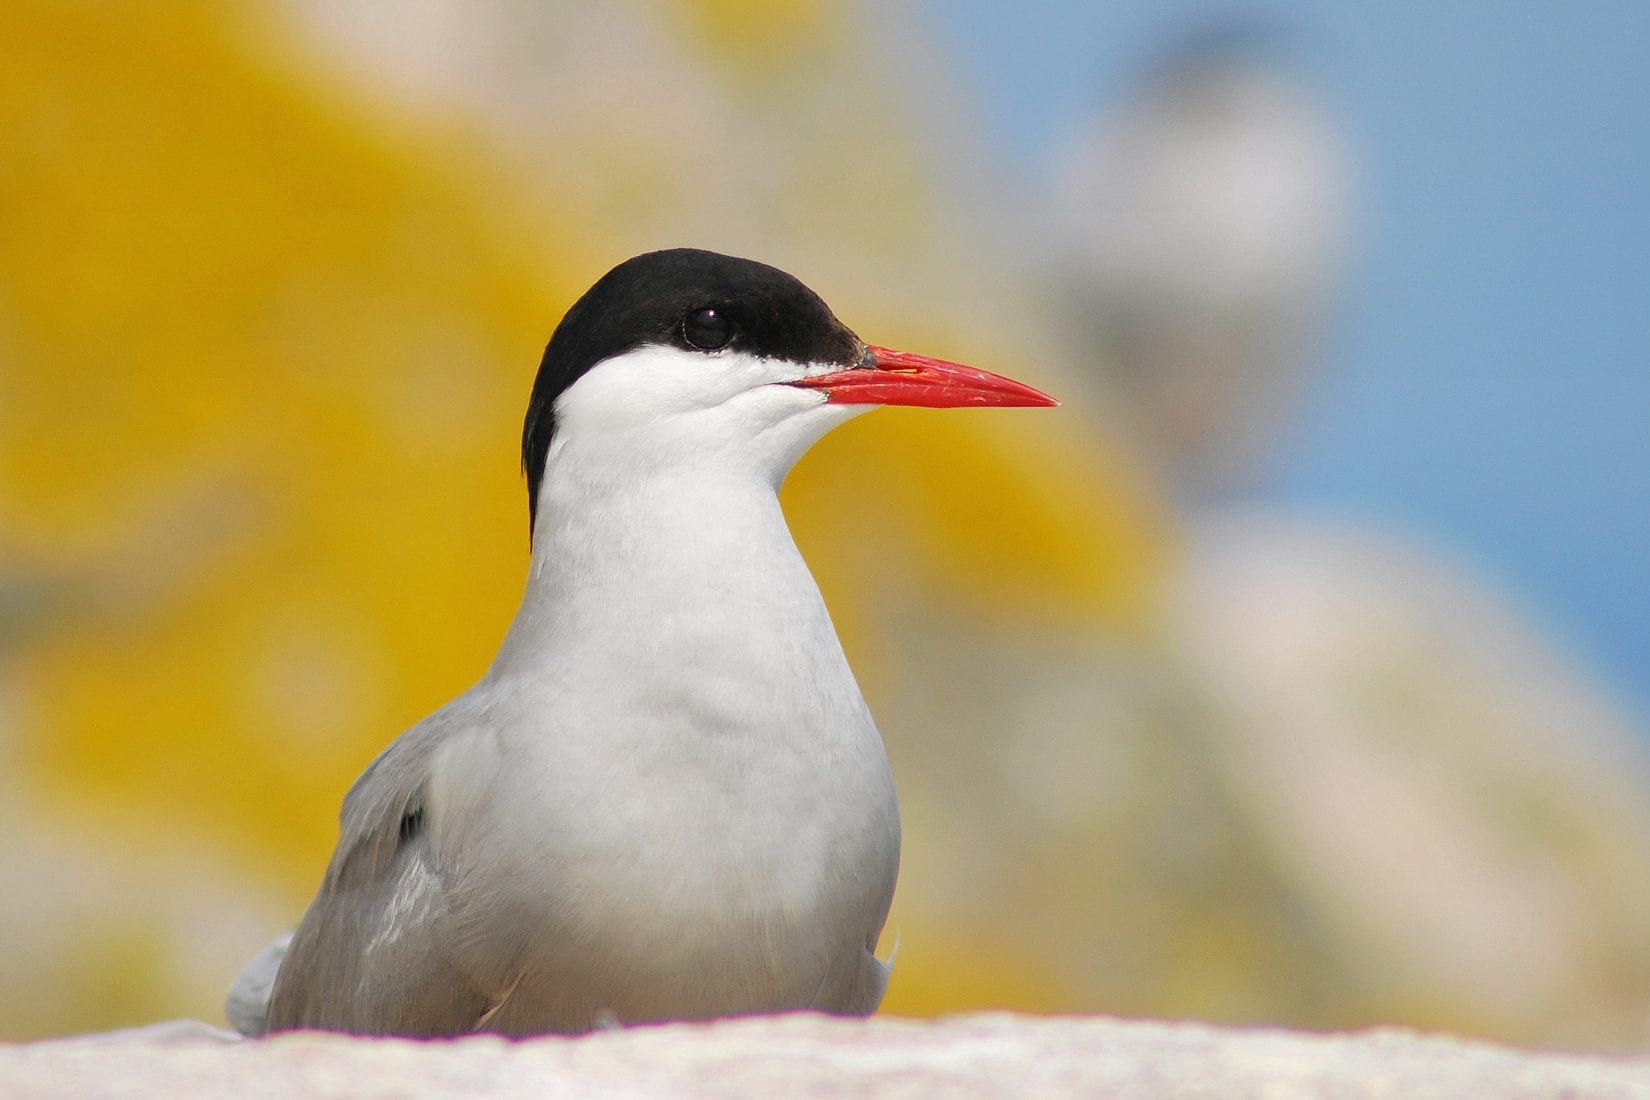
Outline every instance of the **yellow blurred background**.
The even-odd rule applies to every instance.
[[[213,1021],[237,967],[301,914],[330,852],[342,792],[382,745],[484,671],[519,598],[528,548],[517,433],[540,350],[563,309],[611,264],[644,249],[688,244],[757,257],[797,273],[867,339],[991,366],[1068,399],[1059,417],[881,412],[834,434],[803,461],[784,500],[891,748],[906,818],[907,854],[889,936],[901,949],[885,1012],[933,1014],[981,1008],[1109,1012],[1332,1026],[1401,1021],[1532,1041],[1634,1046],[1650,1009],[1650,907],[1642,880],[1650,814],[1630,780],[1643,765],[1614,715],[1510,621],[1517,658],[1488,661],[1415,610],[1459,582],[1382,545],[1327,538],[1367,590],[1427,592],[1396,610],[1372,596],[1364,619],[1392,629],[1341,665],[1329,661],[1346,608],[1273,622],[1299,596],[1241,534],[1199,539],[1073,325],[960,195],[935,118],[878,64],[890,52],[922,70],[921,42],[867,34],[857,10],[816,2],[593,3],[420,6],[392,24],[365,4],[77,4],[14,0],[0,44],[0,879],[0,1038],[28,1038],[190,1016]],[[1504,707],[1507,681],[1559,685],[1528,707]],[[1583,712],[1605,748],[1553,746]],[[1324,567],[1294,541],[1288,582]],[[1236,589],[1255,606],[1218,607]]]

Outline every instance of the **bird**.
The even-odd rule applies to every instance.
[[[802,1010],[869,1016],[881,1003],[889,968],[875,953],[895,888],[901,835],[894,783],[882,740],[777,499],[780,484],[799,457],[829,430],[880,405],[1054,407],[1054,398],[1000,374],[864,343],[795,276],[753,260],[679,247],[642,254],[613,267],[568,310],[547,344],[528,402],[521,449],[529,502],[530,564],[522,603],[488,671],[474,686],[394,740],[352,785],[342,805],[339,840],[317,894],[294,931],[253,960],[230,991],[226,1015],[244,1035],[306,1029],[416,1038],[491,1032],[514,1036]]]

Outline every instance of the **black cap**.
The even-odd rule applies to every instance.
[[[863,349],[858,338],[837,319],[820,297],[791,275],[764,263],[686,247],[648,253],[626,260],[603,276],[568,310],[547,345],[530,398],[524,423],[522,460],[528,483],[531,526],[536,519],[537,496],[555,426],[555,401],[595,364],[643,346],[664,346],[711,355],[728,348],[760,357],[810,364],[853,365]]]

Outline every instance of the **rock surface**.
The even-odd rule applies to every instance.
[[[1650,1057],[1612,1058],[1525,1052],[1489,1044],[1389,1030],[1343,1035],[1217,1028],[1202,1024],[981,1015],[928,1022],[892,1018],[858,1021],[802,1016],[635,1029],[572,1039],[553,1037],[515,1043],[491,1036],[446,1042],[382,1041],[303,1032],[255,1042],[236,1042],[201,1025],[176,1025],[0,1048],[0,1094],[12,1100],[149,1097],[322,1098],[569,1098],[965,1097],[970,1098],[1091,1096],[1131,1100],[1282,1100],[1398,1098],[1405,1100],[1650,1098]]]

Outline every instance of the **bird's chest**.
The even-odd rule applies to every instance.
[[[566,879],[564,897],[587,899],[610,915],[634,899],[641,922],[663,913],[681,935],[680,921],[707,928],[736,914],[805,918],[847,878],[877,860],[893,810],[892,786],[881,741],[857,694],[834,699],[814,694],[804,706],[779,675],[742,675],[706,648],[702,667],[642,681],[629,701],[585,711],[600,727],[539,742],[530,766],[512,778],[514,797],[526,805],[516,820],[530,823]]]
[[[876,930],[896,869],[898,827],[892,785],[881,743],[862,706],[825,718],[787,705],[752,706],[749,686],[727,676],[671,689],[655,684],[661,704],[643,717],[632,707],[629,724],[580,734],[557,750],[545,740],[534,764],[512,776],[522,808],[511,817],[533,831],[536,866],[524,868],[517,881],[534,885],[523,901],[537,912],[531,923],[556,932],[544,949],[558,954],[551,967],[600,965],[618,974],[645,967],[649,974],[601,983],[607,989],[683,981],[729,983],[730,1005],[808,996],[812,989],[778,989],[773,983],[814,983]]]
[[[898,844],[897,814],[885,752],[820,599],[788,539],[762,554],[710,554],[685,536],[671,553],[622,553],[622,571],[597,563],[521,623],[521,646],[501,656],[491,724],[505,745],[488,814],[511,839],[500,904],[520,926],[544,929],[545,971],[598,966],[603,989],[640,989],[680,981],[728,983],[721,1006],[807,1004],[804,993],[770,984],[818,982],[834,966],[859,965],[892,889]]]

